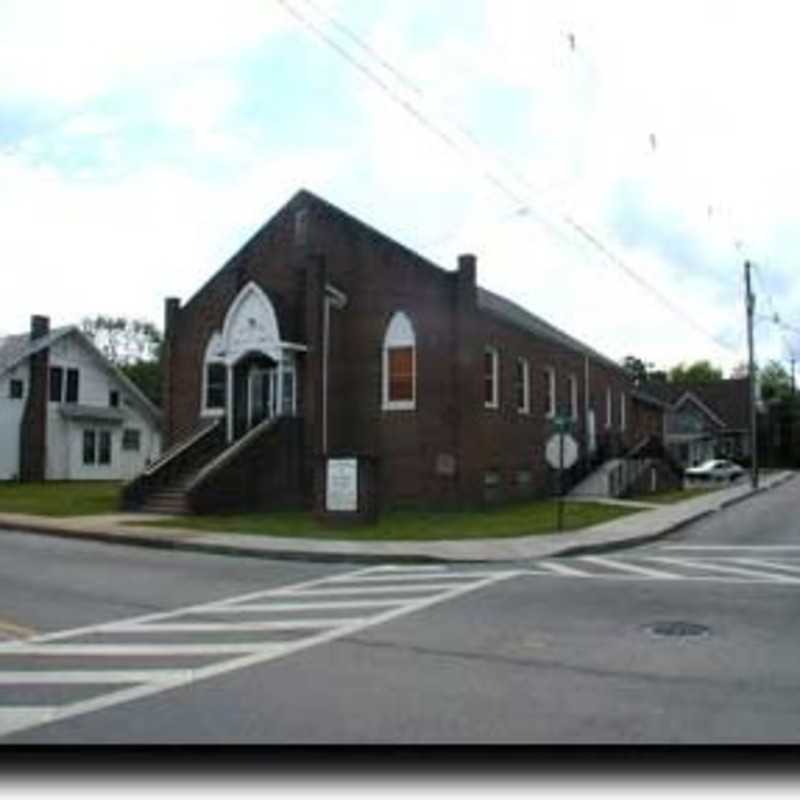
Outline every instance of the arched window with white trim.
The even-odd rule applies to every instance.
[[[383,410],[414,410],[416,406],[416,340],[413,326],[408,316],[403,312],[396,312],[389,322],[383,342]]]

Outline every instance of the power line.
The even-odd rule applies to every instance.
[[[451,135],[443,131],[407,100],[401,97],[387,83],[362,62],[355,58],[343,47],[286,0],[276,0],[282,7],[303,25],[374,83],[394,101],[403,107],[413,118],[463,157],[464,151]],[[622,271],[632,280],[655,297],[675,314],[679,316],[692,327],[720,347],[731,352],[739,352],[710,332],[637,273],[585,226],[569,215],[558,212],[560,221]],[[421,90],[383,57],[377,55],[372,47],[367,44],[347,27],[325,12],[324,16],[369,54],[376,58],[381,65],[417,94],[421,94]],[[552,225],[534,210],[532,203],[491,172],[484,170],[483,177],[489,181],[518,207],[527,207],[539,222],[561,237],[560,233],[553,231]],[[462,126],[458,126],[462,133],[467,136],[480,151],[486,151],[476,138]],[[530,187],[530,183],[526,177],[515,171],[516,177]],[[306,0],[309,7],[317,9],[310,0]]]

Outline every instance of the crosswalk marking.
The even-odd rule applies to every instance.
[[[587,556],[582,558],[582,561],[622,571],[657,579],[676,580],[680,579],[680,575],[673,573],[641,566],[628,561],[611,559],[600,557]]]
[[[571,566],[553,561],[547,560],[536,561],[534,566],[543,568],[553,573],[564,576],[583,577],[590,577],[591,573],[577,569]]]
[[[397,593],[410,594],[423,592],[444,591],[454,588],[454,584],[444,583],[437,583],[433,584],[408,586],[404,585],[366,586],[367,587],[351,586],[344,587],[340,586],[304,589],[296,592],[289,592],[289,590],[279,590],[274,595],[279,596],[290,594],[304,596],[322,596],[359,595]]]
[[[518,575],[519,570],[445,572],[444,567],[426,568],[389,565],[354,571],[168,611],[41,635],[26,641],[0,644],[0,737],[48,723],[107,708],[246,667],[264,663],[347,636]],[[1,699],[16,686],[88,685],[125,687],[102,691],[93,697],[57,706],[19,706]],[[78,656],[84,660],[80,670],[46,669],[19,670],[20,656]],[[144,665],[149,657],[196,656],[213,661],[196,667],[176,669],[149,669]],[[223,632],[235,640],[220,642],[212,639],[190,643],[131,641],[132,636],[152,638],[165,633],[188,634],[201,638]],[[336,609],[359,609],[358,616],[290,616],[279,621],[251,615],[331,610]],[[369,595],[375,593],[382,597],[322,600],[323,595]],[[300,635],[288,641],[268,638],[282,631],[295,631]],[[4,655],[15,657],[14,670],[2,671]],[[258,641],[235,641],[237,635],[259,633]],[[103,669],[106,657],[114,658],[115,667]],[[208,622],[216,614],[231,622]],[[120,665],[123,659],[131,659],[132,669]],[[413,575],[419,580],[418,586],[405,579]],[[384,576],[393,580],[369,581]]]
[[[192,676],[193,670],[157,670],[116,670],[106,669],[104,670],[48,670],[0,672],[0,684],[15,684],[26,685],[49,684],[67,685],[72,684],[128,684],[170,682]]]
[[[776,562],[771,560],[761,559],[736,558],[731,560],[736,563],[770,569],[777,569],[784,571],[795,573],[800,573],[800,564],[791,565],[783,562]]]
[[[800,583],[800,579],[793,578],[763,571],[737,567],[716,562],[702,561],[687,559],[676,559],[668,557],[655,557],[651,559],[658,562],[679,564],[686,567],[720,572],[731,575],[736,575],[754,578],[764,579],[780,583]]]
[[[127,634],[145,632],[188,632],[221,632],[228,631],[232,632],[251,631],[283,631],[317,629],[324,629],[346,624],[359,624],[366,618],[342,618],[336,619],[328,618],[326,619],[301,619],[258,621],[214,623],[203,622],[195,623],[156,623],[148,624],[120,625],[111,633]]]
[[[376,607],[396,606],[398,601],[394,599],[382,599],[377,598],[366,600],[349,600],[309,601],[296,603],[286,602],[255,604],[250,603],[244,604],[238,604],[218,605],[207,611],[208,614],[228,614],[244,612],[252,613],[271,612],[283,612],[290,611],[351,609]]]
[[[800,563],[787,563],[776,559],[698,556],[689,558],[680,556],[666,556],[650,554],[612,558],[597,556],[576,556],[557,561],[553,559],[544,559],[530,562],[524,574],[533,577],[575,578],[606,581],[627,580],[711,581],[726,583],[757,583],[784,586],[800,585]]]

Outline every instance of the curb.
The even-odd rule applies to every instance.
[[[70,530],[27,522],[0,523],[0,529],[20,531],[66,539],[93,541],[116,545],[141,547],[182,552],[192,552],[230,557],[255,558],[266,560],[298,561],[323,563],[378,564],[389,561],[406,564],[483,564],[510,565],[528,562],[537,558],[558,558],[609,552],[643,545],[663,538],[698,521],[751,498],[756,495],[773,489],[797,477],[796,473],[789,473],[775,481],[735,498],[721,502],[718,506],[694,513],[657,532],[637,535],[613,541],[571,545],[537,556],[523,556],[515,558],[464,558],[418,554],[405,554],[347,553],[285,549],[270,550],[244,546],[128,534],[114,534],[101,531]]]

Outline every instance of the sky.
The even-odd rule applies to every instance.
[[[800,72],[796,3],[771,1],[501,0],[266,0],[105,2],[100,0],[0,0],[0,334],[26,331],[32,314],[47,314],[55,326],[103,313],[162,323],[165,296],[188,298],[301,187],[312,191],[449,270],[462,252],[477,254],[479,284],[508,297],[614,359],[634,355],[660,369],[705,358],[728,372],[747,358],[743,263],[754,262],[756,359],[763,362],[800,355],[800,227],[797,223],[800,170],[796,77]]]

